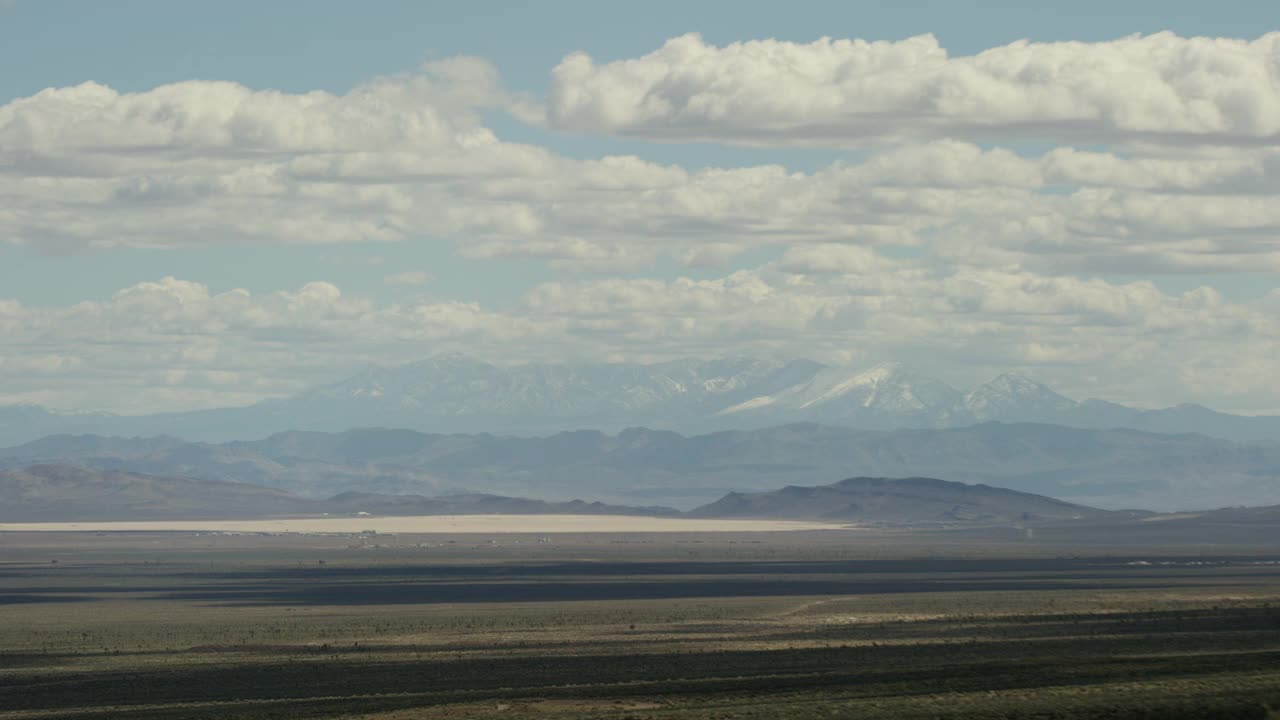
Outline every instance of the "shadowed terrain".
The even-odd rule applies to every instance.
[[[399,537],[376,546],[332,537],[18,533],[2,537],[9,551],[0,566],[0,718],[50,718],[596,718],[1043,717],[1261,718],[1280,701],[1280,555],[1141,552],[1068,556],[1012,545],[955,543],[948,556],[935,555],[929,534],[725,533],[555,536],[542,542],[511,535],[498,544],[463,536]]]

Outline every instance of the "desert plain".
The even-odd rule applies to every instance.
[[[1105,549],[1005,534],[855,530],[556,532],[539,525],[524,533],[493,517],[505,531],[476,532],[479,523],[436,533],[293,533],[181,530],[0,532],[0,719],[99,718],[862,718],[1268,718],[1280,707],[1280,553],[1265,548],[1194,545]]]

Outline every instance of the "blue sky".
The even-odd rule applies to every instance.
[[[712,351],[808,356],[853,365],[902,360],[961,384],[1015,366],[1073,392],[1150,405],[1195,400],[1250,413],[1280,408],[1280,398],[1256,390],[1273,369],[1265,359],[1277,253],[1268,215],[1272,107],[1266,90],[1202,99],[1203,85],[1180,84],[1165,49],[1243,83],[1255,80],[1230,51],[1184,40],[1252,41],[1280,27],[1280,11],[1268,3],[1114,2],[1077,2],[1056,11],[1026,2],[776,3],[414,2],[312,3],[11,0],[0,4],[0,108],[0,171],[8,166],[10,219],[0,213],[0,300],[13,303],[14,338],[0,350],[0,399],[134,411],[207,406],[285,394],[371,361],[403,362],[448,348],[505,360],[655,359]],[[83,124],[40,145],[29,130],[70,112],[33,95],[92,81],[146,104],[169,84],[196,81],[164,112],[188,118],[207,110],[219,81],[280,93],[291,102],[319,89],[342,99],[385,77],[404,83],[427,75],[440,84],[421,100],[459,133],[492,132],[503,145],[460,163],[546,165],[508,189],[500,169],[485,180],[365,180],[334,196],[336,177],[297,186],[273,201],[198,194],[304,163],[363,157],[364,139],[316,152],[281,141],[266,165],[242,153],[263,149],[174,139],[161,156],[101,148],[140,130],[86,99]],[[898,43],[927,32],[956,62],[985,51],[1013,58],[1021,38],[1038,43],[1029,56],[1051,69],[1014,78],[1029,107],[977,133],[971,120],[924,121],[911,108],[939,101],[934,89],[885,115],[858,115],[876,96],[860,97],[820,123],[770,104],[769,63],[826,63],[832,56],[812,42],[822,37]],[[1018,185],[1038,206],[1020,213],[1001,187],[1005,149],[1049,175],[1066,172],[1056,153],[1068,148],[1131,163],[1098,181],[1095,159],[1070,170],[1068,185]],[[306,336],[368,332],[339,351],[284,343],[302,321],[291,299],[312,282],[339,289],[342,298]],[[458,56],[488,62],[500,84],[484,101],[459,101],[425,65]],[[210,329],[130,335],[168,315],[165,302],[218,315],[241,287],[261,306],[210,322]],[[708,74],[667,68],[667,80],[647,89],[616,62],[642,62],[653,73],[681,55],[663,45],[692,31]],[[146,392],[106,390],[96,359],[123,369],[146,363]],[[1154,86],[1139,75],[1163,78],[1187,116],[1144,117],[1167,99],[1123,105]],[[1127,381],[1147,352],[1165,356],[1188,342],[1199,348],[1136,385]],[[610,190],[615,207],[597,207],[577,174],[604,172],[633,190]],[[783,208],[814,208],[785,221],[733,203],[759,190],[762,203],[796,191]],[[925,181],[883,176],[895,164],[954,162],[950,175]],[[619,97],[694,103],[666,118],[612,105]],[[395,145],[376,146],[378,161],[419,168],[441,156],[434,145],[394,159]],[[1083,67],[1096,74],[1070,90],[1081,114],[1043,99],[1073,83]],[[794,102],[821,104],[856,87],[816,84]],[[591,57],[591,73],[554,81],[571,52]],[[1212,163],[1232,164],[1221,186],[1187,187]],[[1137,50],[1117,38],[1162,31],[1178,36]],[[754,39],[778,41],[745,61],[728,48]],[[593,170],[606,156],[635,156],[644,168]],[[128,309],[113,299],[128,290],[164,299]],[[82,304],[117,330],[95,336]],[[976,197],[983,192],[1001,216],[985,224]],[[293,121],[276,117],[256,132],[279,133]],[[678,185],[661,167],[689,172],[688,187]],[[972,88],[974,102],[996,102],[983,85]],[[738,109],[703,115],[703,101]],[[1266,50],[1256,45],[1253,62],[1266,73]],[[419,334],[413,317],[442,324]],[[1122,55],[1135,65],[1097,70]],[[650,296],[672,304],[645,314]],[[1073,199],[1073,209],[1058,208],[1054,193]],[[990,105],[977,122],[1003,113]],[[54,161],[81,169],[48,171]],[[1239,152],[1242,136],[1258,153]]]
[[[428,3],[400,0],[341,1],[317,0],[302,5],[234,0],[212,3],[118,0],[107,4],[73,0],[10,0],[0,32],[0,94],[10,98],[94,78],[123,90],[141,90],[186,78],[234,79],[256,86],[302,91],[318,88],[341,91],[374,76],[402,71],[428,59],[464,54],[488,57],[512,86],[537,92],[546,88],[547,70],[573,49],[606,59],[642,55],[671,37],[696,30],[715,43],[767,37],[804,42],[824,36],[892,39],[933,32],[956,54],[969,54],[1019,39],[1093,41],[1169,29],[1182,35],[1253,37],[1274,26],[1280,15],[1274,4],[1247,0],[1222,0],[1207,13],[1205,3],[1186,0],[1111,2],[1084,0],[1050,12],[1041,4],[1015,1],[777,2],[694,3],[665,0],[628,5],[584,1]]]

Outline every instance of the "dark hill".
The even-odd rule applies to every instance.
[[[197,480],[110,470],[97,470],[65,465],[37,465],[22,470],[0,471],[0,522],[23,522],[140,519],[170,519],[256,517],[316,512],[317,503],[277,490],[237,482]]]
[[[679,511],[664,506],[636,507],[575,500],[560,502],[478,493],[430,497],[419,495],[390,495],[373,493],[347,492],[323,502],[327,512],[339,513],[369,512],[384,515],[450,515],[473,514],[555,514],[600,515],[677,516]]]
[[[731,493],[717,501],[693,510],[692,516],[715,518],[752,518],[802,520],[833,520],[857,523],[895,525],[1006,524],[1093,520],[1113,515],[1109,512],[1037,495],[983,485],[973,485],[928,478],[908,478],[858,477],[823,486],[789,486],[777,491],[756,493]]]

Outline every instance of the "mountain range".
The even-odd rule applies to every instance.
[[[559,503],[487,494],[448,495],[435,497],[347,492],[328,499],[312,499],[248,484],[55,465],[38,465],[18,470],[0,471],[0,522],[60,522],[155,519],[232,519],[330,515],[376,515],[409,516],[452,514],[602,514],[671,517],[683,514],[671,508],[622,506],[577,500]],[[685,515],[697,518],[740,518],[837,521],[869,525],[932,527],[1094,522],[1119,517],[1125,520],[1150,514],[1109,512],[1028,493],[927,478],[879,478],[859,477],[824,486],[793,486],[761,493],[730,493]]]
[[[555,503],[532,499],[481,494],[469,494],[432,497],[417,495],[389,495],[349,492],[325,499],[304,498],[287,492],[237,482],[215,481],[59,465],[38,465],[18,470],[0,471],[0,522],[58,522],[163,519],[230,519],[339,514],[428,515],[459,514],[589,514],[671,516],[679,513],[666,507],[629,507],[577,500]]]
[[[1023,375],[1009,372],[967,392],[893,363],[865,369],[833,367],[806,360],[777,361],[746,358],[694,359],[654,364],[532,364],[504,367],[451,353],[402,366],[369,369],[334,384],[317,387],[288,398],[269,400],[245,407],[133,416],[104,413],[59,413],[34,405],[0,406],[0,445],[15,445],[52,434],[173,435],[189,440],[220,441],[258,438],[290,430],[339,431],[360,427],[397,427],[432,433],[497,433],[535,436],[583,428],[614,432],[640,426],[690,433],[753,429],[809,421],[856,429],[957,428],[984,422],[1033,422],[1094,429],[1126,428],[1163,433],[1195,433],[1247,443],[1280,443],[1280,416],[1233,416],[1193,404],[1146,411],[1096,399],[1077,401]]]
[[[88,435],[53,436],[0,451],[0,469],[19,469],[38,464],[72,464],[92,469],[243,482],[322,500],[344,492],[425,495],[484,493],[563,501],[586,496],[615,504],[693,507],[732,492],[824,483],[835,477],[939,477],[1046,495],[1077,503],[1112,509],[1134,507],[1169,510],[1280,503],[1280,445],[1245,445],[1195,434],[1169,435],[1123,429],[1094,430],[1028,423],[985,423],[959,428],[874,431],[810,424],[686,436],[669,431],[634,428],[614,434],[580,430],[533,438],[485,434],[430,434],[409,430],[365,429],[333,433],[292,431],[259,440],[218,443],[190,442],[171,437],[119,438]]]
[[[1158,514],[1140,511],[1106,511],[1036,495],[987,486],[924,478],[856,477],[820,486],[792,486],[756,493],[733,492],[686,513],[660,507],[629,507],[577,500],[560,503],[484,494],[433,496],[345,493],[329,499],[314,499],[240,483],[95,470],[69,466],[43,465],[0,473],[0,522],[82,522],[124,520],[237,520],[291,517],[387,515],[400,517],[451,514],[595,514],[730,519],[816,520],[899,531],[945,532],[948,541],[991,543],[1035,541],[1053,546],[1160,547],[1196,545],[1221,551],[1224,546],[1274,548],[1280,523],[1280,506],[1233,508],[1188,513]]]

